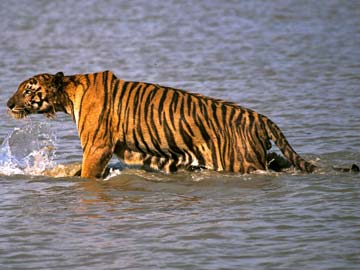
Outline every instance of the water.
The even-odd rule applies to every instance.
[[[347,166],[360,162],[360,75],[360,5],[358,1],[323,0],[319,1],[152,1],[0,1],[1,31],[0,60],[0,116],[0,269],[357,269],[360,264],[360,175],[334,172],[330,166]],[[250,175],[224,174],[209,172],[166,175],[119,167],[107,180],[90,181],[71,176],[78,170],[82,155],[75,125],[66,115],[59,114],[54,122],[39,115],[25,121],[16,121],[7,116],[5,103],[21,81],[37,73],[62,71],[66,74],[95,72],[110,69],[122,79],[147,81],[186,89],[233,101],[267,115],[279,125],[297,151],[324,168],[322,173],[307,175],[292,170],[285,173],[259,173]]]

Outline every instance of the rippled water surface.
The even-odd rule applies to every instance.
[[[114,1],[0,1],[1,32],[0,55],[0,144],[0,269],[358,269],[360,262],[360,175],[353,173],[342,173],[332,170],[331,166],[349,166],[360,161],[360,2],[335,0],[306,1]],[[59,114],[55,121],[46,120],[43,116],[34,116],[25,121],[15,121],[6,114],[6,102],[21,81],[37,73],[62,71],[66,74],[89,73],[109,69],[123,79],[153,82],[185,89],[233,101],[267,115],[280,126],[297,152],[325,169],[319,174],[303,174],[292,170],[282,173],[260,172],[252,175],[222,174],[212,172],[165,174],[122,168],[115,160],[111,163],[117,168],[107,180],[91,181],[69,176],[78,170],[82,155],[75,125],[67,115]]]

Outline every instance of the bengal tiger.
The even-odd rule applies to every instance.
[[[233,103],[182,90],[150,83],[120,80],[110,71],[96,73],[65,76],[61,71],[55,74],[39,74],[21,83],[16,92],[7,102],[8,110],[15,119],[23,118],[30,114],[43,114],[54,119],[56,112],[65,112],[71,116],[77,127],[83,152],[81,177],[90,178],[102,178],[109,161],[114,154],[126,164],[139,165],[146,169],[157,170],[168,173],[176,171],[181,168],[190,170],[194,169],[207,169],[226,172],[251,173],[256,170],[266,170],[269,166],[268,150],[272,147],[270,140],[274,142],[291,164],[302,171],[312,173],[317,167],[300,157],[290,145],[279,127],[266,116]]]

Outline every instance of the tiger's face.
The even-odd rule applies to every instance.
[[[56,91],[58,87],[56,83],[58,77],[63,76],[63,73],[60,72],[55,75],[47,74],[43,74],[37,75],[23,82],[19,85],[18,89],[14,95],[9,99],[7,103],[8,109],[8,113],[12,115],[16,119],[21,119],[25,117],[30,114],[45,114],[49,118],[53,118],[55,115],[55,109],[54,104],[56,97]]]

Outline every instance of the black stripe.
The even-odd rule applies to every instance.
[[[227,126],[232,124],[229,120],[232,118],[228,119],[226,118],[227,112],[233,109],[229,106],[227,106],[223,104],[221,104],[221,114],[222,118],[221,121],[224,126]]]
[[[116,101],[116,97],[119,89],[119,85],[120,81],[115,79],[114,77],[114,80],[116,80],[114,86],[112,88],[112,101],[116,102],[114,101]]]
[[[234,173],[235,170],[235,154],[234,149],[237,149],[233,141],[234,140],[230,140],[227,145],[228,150],[228,154],[227,156],[229,160],[229,166]],[[241,162],[238,160],[236,160],[236,162]]]
[[[104,72],[106,73],[101,74],[103,75],[103,80],[102,82],[104,90],[104,97],[102,109],[98,119],[98,124],[96,129],[94,135],[92,143],[94,143],[96,139],[98,133],[100,129],[100,127],[103,121],[104,117],[105,110],[106,112],[107,110],[107,100],[108,92],[107,85],[108,77],[108,73]]]
[[[140,148],[140,144],[137,138],[135,131],[135,129],[133,129],[133,133],[132,136],[133,134],[133,139],[135,147],[138,151],[136,152],[140,152],[144,154],[145,154],[145,153],[141,147]]]
[[[122,99],[127,91],[127,86],[128,82],[124,82],[121,86],[120,90],[120,94],[118,98],[118,102],[117,113],[118,118],[117,129],[120,130],[120,126],[121,124],[123,129],[124,123],[123,119],[124,117],[125,116],[121,115],[123,106],[125,104]]]
[[[89,75],[84,75],[87,83],[86,87],[84,87],[84,91],[83,91],[80,103],[79,114],[77,126],[78,125],[80,124],[80,119],[82,119],[82,110],[84,99],[85,96],[88,90],[90,89],[91,85],[89,77]],[[83,127],[85,123],[84,121],[83,125]],[[87,113],[84,114],[87,115]],[[83,129],[83,128],[84,127],[80,128]],[[78,128],[79,130],[79,125]],[[81,132],[80,133],[81,135]]]
[[[118,99],[118,103],[119,101],[118,106],[117,113],[119,117],[119,123],[120,125],[121,115],[120,117],[121,111],[123,104],[127,104],[122,101],[123,98],[128,91],[128,86],[129,82],[124,81],[124,82],[121,88],[121,92],[119,97]]]
[[[221,136],[225,132],[221,129],[221,125],[219,121],[218,117],[216,113],[217,109],[215,102],[211,102],[212,117],[209,118],[207,122],[209,126],[210,130],[212,130],[215,137],[214,139],[208,142],[213,146],[209,149],[211,149],[214,168],[216,171],[219,167],[219,163],[218,162],[220,162],[223,168],[223,170],[226,165],[224,162],[224,157],[225,153],[224,151],[224,147],[221,147],[221,145],[226,145],[225,137]],[[208,118],[210,116],[207,114],[211,112],[205,111],[205,114]],[[216,150],[220,151],[219,152],[219,161],[218,160],[217,152]]]
[[[204,140],[205,143],[206,141],[207,145],[210,140],[210,137],[206,129],[202,124],[198,122],[197,125],[198,123],[198,127],[201,133],[202,137]]]
[[[119,79],[118,81],[115,76],[110,72],[108,73],[111,75],[110,92],[111,94],[112,92],[112,96],[110,99],[110,103],[109,114],[107,117],[107,130],[108,130],[110,134],[110,139],[112,136],[112,132],[113,120],[115,120],[114,114],[116,101],[115,97],[116,97],[116,93],[118,90]],[[105,132],[104,137],[104,139],[107,133],[108,132]],[[114,94],[115,91],[115,95]]]
[[[178,94],[176,92],[172,92],[173,94],[173,95],[170,102],[169,111],[170,109],[169,116],[170,116],[169,119],[171,124],[174,130],[175,128],[176,130],[175,125],[175,120],[176,110],[178,98]]]
[[[175,112],[177,108],[178,104],[179,95],[178,93],[174,91],[173,94],[173,96],[171,101],[171,105],[173,112]]]
[[[158,104],[159,104],[158,110],[158,114],[159,120],[158,118],[160,125],[164,124],[162,123],[163,109],[163,104],[166,98],[168,93],[167,89],[163,88],[162,87],[163,93],[161,93],[161,98]]]
[[[137,116],[137,112],[140,108],[141,101],[139,97],[140,96],[142,87],[144,87],[144,85],[143,85],[139,87],[141,88],[133,88],[132,92],[133,91],[135,91],[133,102],[132,107],[133,118],[133,122],[134,126],[137,119],[136,114]]]
[[[79,130],[79,134],[81,138],[82,136],[82,134],[84,130],[85,126],[85,125],[87,122],[87,118],[88,114],[85,114],[82,126]]]
[[[242,109],[239,114],[236,118],[235,123],[240,129],[243,129],[244,127],[244,112]]]
[[[212,102],[211,106],[212,114],[212,118],[214,121],[216,126],[216,130],[217,132],[220,127],[219,119],[218,118],[216,113],[217,111],[217,107],[215,103],[216,102]]]
[[[149,147],[144,138],[141,123],[140,125],[140,121],[139,121],[136,128],[137,134],[137,135],[139,138],[139,143],[140,145],[140,141],[144,147],[145,148],[147,153],[151,153],[150,147]]]
[[[149,106],[153,96],[155,95],[155,91],[151,91],[151,92],[146,99],[144,109],[145,107],[144,117],[146,126],[150,134],[150,140],[154,148],[152,151],[155,154],[162,156],[166,156],[166,154],[162,151],[160,143],[160,136],[158,132],[159,128],[159,126],[155,124],[154,119],[154,105]]]
[[[191,110],[191,115],[194,120],[198,120],[198,115],[197,117],[198,112],[197,111],[198,107],[196,105],[197,103],[199,107],[200,106],[199,103],[200,102],[198,97],[197,96],[195,101],[190,103],[191,107],[190,107],[192,111]]]
[[[193,146],[193,141],[190,135],[186,133],[185,129],[183,125],[185,122],[180,119],[179,120],[179,132],[181,137],[188,149],[193,149],[194,145]]]
[[[192,128],[185,117],[181,119],[184,121],[182,121],[189,131],[191,136],[194,137],[195,135],[193,132],[193,126]]]
[[[172,173],[177,171],[177,169],[176,164],[178,159],[176,157],[172,162],[171,160],[171,165],[169,167],[170,172],[172,172]]]
[[[201,112],[205,119],[206,122],[207,120],[208,122],[209,118],[207,107],[203,102],[204,102],[203,100],[199,98],[198,101],[198,106]]]
[[[234,117],[237,110],[236,109],[232,107],[228,107],[230,111],[230,113],[228,119],[225,119],[226,123],[236,124],[236,121],[234,121]]]
[[[155,94],[155,91],[151,90],[149,90],[150,92],[146,99],[144,103],[144,109],[145,107],[144,116],[146,120],[148,117],[148,116],[150,109],[150,105],[152,101]]]
[[[122,84],[121,92],[119,97],[119,101],[123,101],[122,100],[125,95],[125,93],[130,92],[128,91],[132,88],[130,87],[128,88],[129,85],[133,85],[132,84],[131,82],[124,81],[123,86]]]
[[[199,165],[199,167],[204,166],[202,167],[206,166],[206,163],[204,158],[202,154],[199,150],[198,147],[194,147],[193,151],[195,155]]]
[[[255,121],[255,118],[253,112],[249,111],[248,114],[249,121],[248,125],[248,129],[245,131],[247,136],[247,140],[249,141],[251,148],[252,149],[248,149],[253,153],[246,155],[248,161],[253,162],[254,162],[254,157],[260,163],[264,166],[266,161],[264,159],[261,152],[260,151],[265,149],[259,149],[259,145],[261,145],[262,147],[261,141],[261,137],[259,133],[259,131],[257,127],[257,121]],[[253,156],[250,155],[252,154]]]
[[[83,145],[82,146],[82,147],[84,154],[88,145],[89,139],[89,135],[88,133],[85,140],[85,144]]]
[[[161,88],[163,91],[161,95],[162,95],[160,100],[159,102],[159,106],[158,111],[159,109],[159,116],[160,114],[163,110],[163,104],[167,96],[168,92],[169,91],[165,88]]]
[[[130,116],[129,111],[131,107],[134,104],[130,104],[129,99],[130,101],[131,94],[133,90],[137,87],[139,83],[137,82],[129,82],[127,86],[127,87],[129,90],[125,92],[128,92],[126,99],[127,100],[123,103],[125,107],[124,110],[124,120],[123,122],[125,126],[125,134],[128,133],[129,125],[129,118]]]
[[[171,131],[167,123],[165,122],[163,126],[164,131],[169,148],[169,151],[174,154],[172,157],[173,159],[177,158],[178,154],[182,154],[183,153],[179,147],[178,147],[174,138],[174,134]]]
[[[181,118],[185,118],[185,106],[186,106],[184,102],[185,97],[182,93],[181,98],[181,104],[179,105],[180,107],[180,116]],[[189,107],[188,108],[189,110]]]
[[[155,119],[154,114],[154,105],[151,105],[150,112],[150,120],[151,130],[155,136],[157,141],[161,142],[160,141],[160,136],[158,132],[159,127],[158,126],[155,122],[154,119]]]
[[[186,94],[187,101],[186,105],[188,109],[188,116],[192,115],[191,114],[191,109],[193,104],[192,97],[190,94]]]

